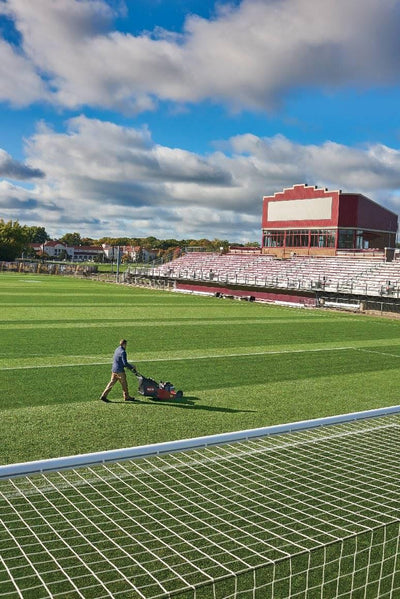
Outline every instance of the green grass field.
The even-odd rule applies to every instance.
[[[1,371],[0,396],[1,419],[0,460],[1,464],[132,446],[264,426],[397,404],[400,384],[400,321],[353,314],[289,308],[148,290],[70,278],[2,273],[0,277],[1,333],[0,364]],[[124,404],[119,385],[110,393],[111,404],[100,402],[98,398],[109,379],[112,354],[121,336],[128,339],[128,357],[142,373],[158,380],[169,380],[185,392],[182,400],[162,403],[139,397],[140,403]],[[137,396],[137,379],[128,373],[131,393]]]
[[[222,599],[355,598],[395,597],[400,588],[398,498],[398,416],[355,422],[146,459],[1,481],[0,595],[10,597],[59,597],[149,599]],[[395,405],[399,383],[400,340],[399,321],[353,314],[298,309],[177,294],[62,277],[0,274],[1,330],[0,368],[1,464],[174,440]],[[128,357],[144,375],[170,380],[185,392],[183,399],[160,403],[142,397],[134,404],[123,402],[121,390],[115,386],[108,405],[98,399],[109,378],[112,354],[121,336],[128,338]],[[136,378],[129,378],[131,391],[138,397]]]

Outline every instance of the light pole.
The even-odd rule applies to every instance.
[[[116,278],[116,282],[119,282],[119,278],[120,264],[120,246],[117,246],[117,265]]]

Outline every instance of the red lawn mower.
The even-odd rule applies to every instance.
[[[154,379],[147,378],[137,372],[136,375],[139,381],[139,386],[138,390],[141,395],[148,397],[154,400],[169,400],[178,399],[183,397],[183,392],[180,390],[176,391],[174,385],[169,382],[160,381],[158,384]]]

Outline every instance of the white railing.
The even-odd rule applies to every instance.
[[[400,405],[381,408],[296,422],[226,433],[181,440],[99,452],[76,455],[0,466],[0,480],[20,476],[26,476],[53,471],[78,468],[131,459],[135,459],[175,452],[246,440],[268,436],[282,434],[324,426],[339,424],[352,421],[383,416],[400,412]]]

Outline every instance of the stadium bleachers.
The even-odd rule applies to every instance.
[[[294,256],[283,260],[267,255],[226,254],[192,252],[153,270],[155,275],[181,279],[224,282],[288,289],[310,290],[321,289],[326,291],[379,296],[387,295],[397,297],[400,290],[400,261],[386,262],[382,259],[349,257],[316,257]]]

